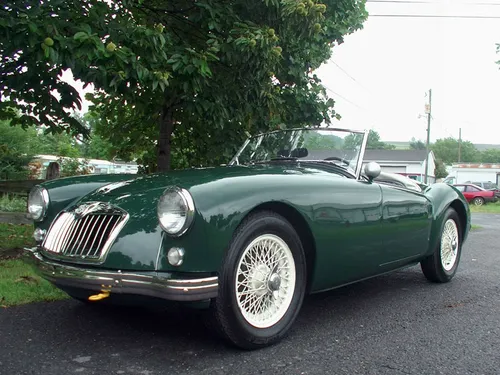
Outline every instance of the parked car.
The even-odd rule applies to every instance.
[[[43,182],[29,193],[28,211],[35,223],[34,236],[38,244],[26,251],[37,267],[41,275],[74,298],[86,303],[117,302],[123,300],[139,304],[162,300],[206,309],[205,318],[224,339],[241,348],[254,349],[275,343],[284,337],[296,319],[306,294],[328,290],[406,267],[419,264],[426,278],[432,282],[447,283],[457,272],[462,248],[470,229],[469,205],[457,189],[447,184],[434,184],[420,191],[402,184],[398,186],[374,180],[381,175],[380,165],[372,162],[362,168],[368,133],[346,129],[310,128],[274,131],[249,138],[226,166],[181,170],[142,176],[118,175],[99,175],[65,178]],[[384,181],[391,180],[391,174],[384,174]],[[400,177],[392,175],[394,182]]]
[[[477,206],[480,206],[486,203],[491,202],[495,202],[499,199],[496,196],[494,191],[490,190],[483,189],[483,188],[474,184],[456,184],[452,186],[455,186],[463,194],[467,201]]]
[[[498,198],[500,198],[500,190],[497,185],[490,181],[484,182],[475,182],[467,181],[464,183],[468,184],[472,184],[480,187],[486,190],[490,190],[495,192],[495,196]]]

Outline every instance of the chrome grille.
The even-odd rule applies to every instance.
[[[100,202],[92,202],[77,207],[74,211],[61,212],[54,221],[42,245],[43,250],[52,255],[62,258],[69,258],[75,261],[92,262],[96,262],[103,261],[107,251],[128,218],[127,214],[116,207]]]

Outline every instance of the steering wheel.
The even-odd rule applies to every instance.
[[[332,157],[328,157],[322,160],[328,161],[332,160],[336,160],[340,161],[345,164],[349,166],[350,164],[347,160],[339,157],[331,156]]]

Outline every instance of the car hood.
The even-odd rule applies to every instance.
[[[87,198],[98,199],[106,196],[110,197],[141,194],[158,190],[159,195],[168,185],[176,185],[189,190],[193,187],[214,182],[225,179],[237,179],[245,177],[263,175],[309,174],[332,175],[320,169],[308,167],[303,167],[298,163],[284,163],[274,164],[262,164],[246,166],[235,166],[187,169],[134,177],[127,180],[110,183],[99,188],[90,194]]]

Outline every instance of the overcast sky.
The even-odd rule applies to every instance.
[[[432,87],[432,109],[431,140],[449,136],[458,137],[459,128],[462,128],[462,138],[477,143],[500,143],[500,66],[495,63],[500,57],[496,52],[496,43],[500,43],[500,19],[412,18],[370,16],[363,29],[345,38],[345,43],[334,48],[332,59],[317,71],[323,82],[330,90],[329,95],[336,100],[335,108],[343,116],[337,126],[377,130],[384,141],[408,141],[413,137],[425,141],[427,125],[425,115],[426,92]],[[374,2],[368,0],[367,9],[371,15],[391,14],[500,16],[500,0],[395,0],[387,2]],[[430,1],[424,5],[418,1]],[[498,5],[482,5],[486,3],[493,3]],[[70,73],[65,75],[70,81]]]
[[[412,18],[370,16],[363,29],[345,38],[345,44],[335,47],[331,61],[320,68],[318,74],[330,90],[329,95],[336,100],[336,109],[344,118],[337,124],[349,127],[375,129],[380,133],[382,139],[388,141],[407,141],[414,137],[425,141],[427,124],[425,116],[419,119],[419,115],[425,115],[426,92],[432,87],[432,112],[434,119],[431,124],[431,140],[449,136],[458,137],[459,128],[462,128],[462,138],[477,143],[500,143],[500,66],[495,63],[500,57],[496,52],[496,43],[500,43],[500,19]],[[500,16],[500,0],[424,0],[432,3],[422,4],[395,0],[389,3],[367,2],[367,9],[370,14],[468,15]],[[498,5],[481,5],[494,2]],[[463,4],[467,1],[475,4]]]

